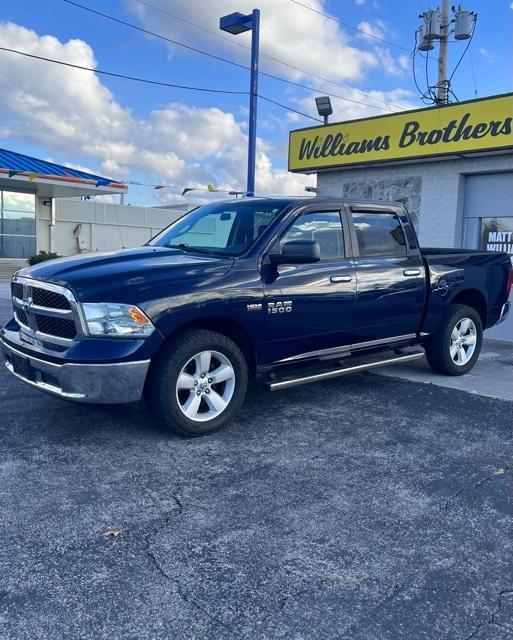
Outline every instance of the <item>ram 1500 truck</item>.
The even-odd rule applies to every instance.
[[[462,375],[474,367],[481,348],[484,329],[501,322],[509,311],[508,295],[512,285],[511,263],[508,254],[448,249],[420,249],[410,218],[402,205],[379,202],[353,202],[320,198],[245,199],[204,205],[186,214],[140,248],[105,253],[85,254],[46,262],[17,272],[11,284],[14,315],[0,333],[6,368],[23,382],[61,398],[92,403],[119,403],[137,401],[144,396],[157,419],[184,435],[201,435],[215,430],[235,416],[244,400],[249,377],[259,379],[272,390],[425,356],[433,369],[445,375]]]

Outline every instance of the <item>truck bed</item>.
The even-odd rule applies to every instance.
[[[511,259],[508,253],[466,249],[421,247],[420,252],[425,266],[429,284],[425,318],[423,322],[422,331],[429,333],[435,332],[445,312],[446,301],[455,298],[458,303],[471,304],[481,310],[484,329],[498,322],[502,306],[507,297],[508,280],[511,269]],[[464,290],[469,299],[457,299],[458,290]]]

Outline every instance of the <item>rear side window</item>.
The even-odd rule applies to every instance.
[[[406,242],[404,232],[396,215],[392,213],[352,213],[352,217],[356,232],[360,252],[360,256],[396,256],[405,254],[407,250]]]
[[[303,214],[294,222],[280,241],[280,245],[295,240],[314,240],[318,242],[320,246],[321,260],[326,260],[344,257],[345,253],[344,248],[344,243],[341,219],[339,212],[334,211],[330,212],[315,212]]]

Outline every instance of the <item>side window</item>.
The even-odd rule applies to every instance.
[[[253,240],[260,236],[274,219],[273,213],[268,211],[255,211],[254,215],[253,228]]]
[[[360,256],[398,256],[406,253],[407,249],[404,232],[396,215],[392,213],[352,213],[352,217],[356,232],[359,248]]]
[[[295,240],[315,240],[320,244],[321,260],[327,260],[337,258],[344,257],[345,253],[344,248],[344,242],[341,219],[338,211],[331,212],[314,212],[301,215],[291,226],[286,233],[280,240],[280,245]]]

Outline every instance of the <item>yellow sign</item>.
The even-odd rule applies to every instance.
[[[366,163],[429,157],[509,148],[513,148],[513,93],[494,97],[464,102],[447,106],[423,109],[291,131],[289,139],[289,170],[295,172],[308,171]]]

